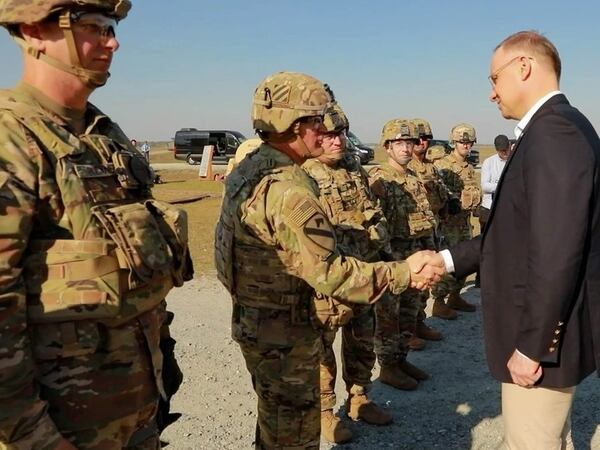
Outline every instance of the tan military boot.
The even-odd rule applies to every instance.
[[[373,402],[369,400],[365,394],[357,395],[350,394],[346,402],[346,409],[348,417],[355,421],[361,420],[369,424],[378,425],[385,425],[390,424],[393,420],[392,416],[382,408],[378,406]]]
[[[469,303],[465,300],[457,293],[454,292],[449,295],[448,300],[447,306],[455,310],[466,312],[472,312],[476,311],[476,306]]]
[[[401,390],[413,390],[417,388],[418,382],[413,378],[405,373],[398,367],[381,367],[379,379],[382,383],[386,384]]]
[[[400,370],[412,378],[421,381],[426,380],[430,377],[426,372],[410,363],[406,359],[405,361],[400,362],[398,366]]]
[[[344,443],[350,441],[352,438],[352,431],[342,422],[340,418],[335,415],[331,409],[321,411],[321,434],[324,439],[331,443]]]
[[[447,320],[453,320],[457,318],[458,314],[453,309],[446,305],[443,298],[435,298],[432,310],[432,316],[438,317]]]
[[[417,351],[423,350],[426,345],[426,342],[415,334],[412,334],[412,335],[407,344],[410,350]]]
[[[416,325],[416,336],[422,339],[434,341],[438,341],[443,339],[443,336],[441,332],[434,329],[430,327],[422,321],[418,321]]]

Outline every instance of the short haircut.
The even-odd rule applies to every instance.
[[[500,43],[494,50],[495,51],[501,48],[508,50],[520,49],[531,52],[533,55],[547,59],[551,65],[557,77],[557,80],[560,80],[562,67],[560,58],[557,48],[545,36],[534,30],[516,32],[509,36]]]
[[[494,144],[496,151],[501,151],[509,149],[510,145],[510,142],[507,136],[503,134],[499,134],[494,140]]]

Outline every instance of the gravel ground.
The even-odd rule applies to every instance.
[[[424,351],[410,353],[409,360],[429,373],[431,377],[412,392],[399,391],[377,382],[379,367],[375,368],[371,398],[391,411],[395,422],[385,428],[347,421],[354,434],[354,441],[344,445],[333,445],[323,442],[320,448],[349,450],[368,449],[408,449],[413,450],[496,449],[500,445],[503,428],[500,413],[499,386],[488,373],[482,343],[481,318],[479,308],[477,313],[463,313],[455,322],[429,318],[429,323],[444,333],[445,339],[440,342],[429,342]],[[168,298],[170,307],[176,314],[172,333],[178,341],[177,354],[186,379],[174,400],[173,409],[182,413],[181,419],[166,430],[162,437],[171,444],[167,448],[176,450],[193,449],[251,449],[254,435],[256,399],[240,351],[230,337],[231,300],[213,275],[195,280],[172,292]],[[591,375],[577,390],[573,415],[573,436],[577,449],[600,449],[600,435],[597,431],[600,420],[600,394],[597,378]],[[337,387],[339,411],[343,416],[344,387],[340,377]],[[465,298],[479,305],[479,290],[466,288]],[[338,356],[340,339],[336,340]]]

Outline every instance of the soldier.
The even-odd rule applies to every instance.
[[[435,166],[439,171],[445,184],[448,188],[451,196],[460,199],[461,209],[459,213],[454,215],[449,215],[442,221],[441,230],[444,237],[444,247],[454,246],[461,241],[470,239],[472,235],[472,230],[470,222],[471,213],[480,206],[481,196],[480,184],[476,178],[474,170],[465,159],[476,141],[475,129],[471,125],[464,123],[460,123],[452,128],[449,141],[454,144],[454,150],[448,155],[436,161]],[[452,276],[448,275],[431,289],[434,300],[432,315],[445,319],[454,319],[458,316],[454,310],[469,312],[475,311],[475,305],[470,304],[460,296],[460,290],[464,287],[465,279],[457,280]],[[445,301],[446,295],[448,298],[447,305]]]
[[[407,167],[412,158],[412,150],[419,137],[414,124],[407,120],[394,119],[387,122],[382,130],[381,145],[389,155],[387,163],[369,170],[372,191],[379,200],[388,224],[391,241],[391,259],[403,259],[419,250],[431,250],[435,248],[433,238],[435,223],[434,216],[428,201],[425,187]],[[388,293],[375,305],[376,319],[375,349],[381,366],[380,381],[400,389],[409,390],[415,389],[420,381],[428,378],[427,374],[407,361],[408,343],[415,331],[417,315],[428,293],[409,288],[398,296]]]
[[[325,133],[322,139],[323,154],[318,157],[307,160],[302,167],[317,182],[320,202],[335,231],[338,249],[341,255],[355,257],[363,261],[378,261],[380,251],[389,241],[385,219],[369,188],[368,176],[356,158],[346,152],[346,131],[350,124],[342,110],[337,104],[327,110],[324,119]],[[335,386],[337,369],[333,345],[337,331],[341,326],[342,332],[342,358],[343,376],[348,394],[346,409],[348,416],[354,420],[363,420],[369,424],[383,425],[391,423],[393,417],[368,399],[367,394],[371,384],[371,375],[376,359],[373,347],[374,329],[374,314],[372,305],[359,305],[347,306],[331,298],[316,293],[315,305],[321,305],[317,309],[324,318],[323,351],[320,367],[321,407],[321,435],[330,442],[342,443],[351,439],[353,433],[332,413],[336,403]]]
[[[228,163],[225,174],[226,177],[232,172],[233,168],[237,165],[250,153],[260,146],[262,142],[259,138],[252,138],[246,140],[240,144],[236,150],[234,157],[229,160]]]
[[[117,22],[125,17],[132,4],[126,0],[1,0],[0,22],[23,49],[24,70],[20,85],[0,94],[0,330],[0,449],[159,449],[158,431],[169,418],[160,414],[159,399],[167,400],[182,379],[173,358],[164,298],[171,288],[191,278],[191,266],[187,252],[187,221],[184,212],[151,197],[152,173],[145,159],[132,145],[120,128],[87,100],[92,92],[107,82],[111,60],[119,45],[115,35]]]
[[[438,276],[428,268],[422,270],[423,255],[412,255],[407,261],[366,263],[351,257],[342,257],[336,247],[335,233],[318,200],[317,186],[299,166],[307,159],[322,154],[323,115],[331,100],[328,90],[320,81],[307,75],[293,72],[279,72],[268,77],[259,84],[254,93],[252,112],[253,127],[264,142],[257,150],[247,155],[226,179],[222,209],[215,236],[215,260],[218,276],[233,297],[232,336],[240,346],[258,398],[257,433],[255,443],[257,449],[293,448],[298,449],[315,449],[319,447],[320,423],[319,366],[321,352],[321,332],[311,323],[316,319],[313,288],[327,296],[342,300],[367,304],[378,300],[387,289],[397,295],[410,285],[424,287]]]
[[[429,160],[426,156],[429,145],[429,140],[433,138],[430,125],[425,119],[411,119],[416,128],[419,136],[419,141],[414,145],[412,160],[409,162],[408,167],[425,187],[430,207],[435,219],[436,245],[436,249],[438,247],[439,237],[438,227],[440,222],[440,216],[447,207],[448,197],[448,191],[431,160]],[[409,347],[415,351],[425,346],[423,339],[436,341],[442,339],[442,333],[426,325],[424,321],[426,317],[425,309],[428,297],[423,296],[423,302],[419,311],[417,318],[416,332],[409,342]]]

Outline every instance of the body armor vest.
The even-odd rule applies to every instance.
[[[302,167],[317,184],[319,189],[319,201],[335,229],[338,248],[342,254],[368,261],[374,260],[389,238],[383,215],[368,187],[368,177],[358,162],[353,157],[345,156],[336,167],[330,167],[315,159],[310,159],[305,162]]]
[[[90,319],[102,321],[108,326],[116,326],[157,306],[173,286],[191,278],[192,273],[187,244],[187,218],[184,211],[149,197],[153,175],[149,167],[116,125],[91,106],[95,119],[82,135],[73,135],[27,98],[11,91],[0,92],[0,110],[8,111],[24,128],[31,151],[44,156],[49,165],[40,167],[41,176],[52,181],[40,184],[38,195],[39,200],[38,226],[34,226],[24,257],[23,277],[26,283],[28,320],[32,323],[46,323]],[[97,134],[93,131],[104,125],[106,133]]]
[[[413,171],[419,180],[424,186],[426,190],[428,200],[432,211],[436,217],[439,215],[440,211],[445,205],[448,199],[448,194],[445,185],[433,163],[426,160],[422,162],[413,158],[408,164],[408,168]]]
[[[392,241],[397,240],[417,239],[432,236],[435,225],[435,220],[427,199],[425,188],[414,174],[407,170],[406,174],[401,174],[395,169],[387,164],[373,169],[369,173],[375,194],[380,197],[389,228]]]
[[[215,262],[218,277],[230,293],[234,302],[243,306],[290,311],[293,317],[302,308],[306,311],[313,289],[303,280],[290,274],[286,267],[292,267],[293,263],[285,252],[279,249],[276,242],[264,242],[249,233],[242,222],[240,215],[241,204],[257,195],[265,195],[270,184],[276,181],[298,180],[297,170],[302,173],[302,178],[307,178],[296,165],[277,167],[275,160],[269,157],[269,152],[274,151],[265,145],[247,156],[226,179],[225,192],[220,218],[215,231]]]
[[[479,182],[476,178],[474,169],[465,161],[459,161],[451,154],[435,162],[435,164],[451,194],[460,199],[464,215],[458,215],[458,218],[468,215],[480,205],[481,199],[481,190]]]

